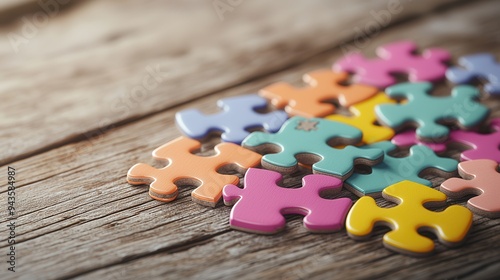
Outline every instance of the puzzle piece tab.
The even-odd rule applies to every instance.
[[[279,173],[263,169],[249,168],[245,176],[243,190],[234,185],[228,185],[224,187],[223,194],[225,205],[231,205],[235,204],[231,211],[230,218],[230,227],[241,230],[266,234],[276,233],[285,227],[285,219],[282,215],[291,214],[305,215],[303,222],[305,227],[311,232],[327,232],[338,231],[343,227],[346,215],[353,202],[348,198],[324,199],[319,196],[324,192],[335,194],[340,192],[342,183],[339,179],[324,175],[308,175],[302,178],[303,187],[297,188],[286,188],[276,185],[283,178]]]
[[[441,97],[437,97],[429,95],[429,91],[433,88],[431,83],[404,83],[386,88],[386,94],[392,98],[406,98],[408,102],[396,105],[390,104],[383,104],[376,107],[376,114],[379,122],[395,129],[399,129],[409,125],[417,125],[416,133],[419,139],[428,142],[438,141],[443,142],[448,138],[449,128],[439,123],[439,121],[453,122],[462,127],[468,129],[478,125],[488,116],[489,111],[486,107],[475,100],[479,97],[479,92],[476,88],[469,86],[458,86],[452,89],[451,96]]]
[[[472,214],[467,208],[456,205],[451,206],[440,212],[434,212],[427,209],[422,205],[428,203],[445,205],[446,195],[438,191],[411,181],[404,181],[388,187],[381,193],[385,199],[394,202],[397,206],[389,208],[380,208],[372,197],[366,196],[359,199],[350,210],[346,220],[346,228],[349,236],[355,239],[363,239],[368,237],[376,225],[382,225],[389,226],[392,230],[384,235],[383,240],[385,247],[400,253],[419,256],[430,254],[434,249],[434,242],[430,239],[419,234],[419,230],[432,231],[442,243],[448,246],[454,246],[460,244],[466,236],[472,223]]]
[[[417,136],[415,132],[415,130],[406,130],[402,132],[397,134],[392,138],[391,142],[394,144],[398,146],[405,147],[409,147],[417,144],[426,146],[432,150],[437,153],[441,153],[446,151],[447,147],[445,143],[429,142],[421,141]]]
[[[437,174],[445,178],[451,177],[456,173],[458,162],[452,159],[437,157],[429,147],[417,145],[411,147],[409,155],[401,158],[389,156],[389,153],[397,148],[390,141],[386,141],[362,147],[361,149],[369,148],[380,149],[384,150],[385,154],[383,162],[373,166],[370,174],[363,174],[354,172],[345,182],[348,189],[359,196],[370,195],[368,196],[378,197],[380,193],[387,187],[402,181],[407,180],[431,187],[433,183],[420,177],[426,173],[430,173]]]
[[[494,56],[488,53],[480,53],[461,57],[458,62],[465,68],[457,67],[450,67],[446,73],[447,78],[452,82],[461,84],[469,82],[475,78],[481,78],[489,81],[484,86],[485,91],[491,94],[500,95],[500,64],[496,61]]]
[[[257,113],[256,109],[266,108],[267,104],[267,100],[255,94],[220,99],[217,104],[223,111],[219,113],[211,115],[203,115],[200,111],[193,109],[184,110],[176,114],[176,122],[183,133],[192,138],[201,139],[205,137],[212,131],[222,131],[221,139],[225,142],[231,142],[239,145],[243,139],[250,134],[246,129],[261,127],[270,132],[274,132],[278,130],[287,118],[287,113],[281,110],[263,114]]]
[[[449,179],[442,183],[440,190],[452,198],[458,199],[467,195],[477,195],[469,199],[467,205],[472,211],[480,215],[492,218],[500,218],[500,174],[498,171],[499,164],[492,160],[483,159],[481,160],[472,160],[459,163],[459,175],[465,179],[453,178]]]
[[[321,117],[332,113],[335,109],[334,105],[324,102],[338,99],[339,104],[347,107],[369,98],[377,93],[377,89],[373,87],[362,85],[352,85],[346,86],[339,84],[348,79],[348,74],[343,72],[333,72],[330,70],[318,70],[304,75],[303,80],[310,86],[302,88],[296,88],[286,83],[275,83],[261,90],[260,94],[271,101],[273,105],[280,109],[284,108],[289,115],[295,116],[295,115],[307,117]]]
[[[254,132],[242,142],[243,146],[259,152],[278,151],[277,153],[263,155],[261,163],[263,167],[285,173],[292,173],[297,170],[298,160],[303,164],[312,165],[313,173],[318,173],[330,175],[344,179],[352,173],[354,164],[360,164],[373,165],[381,161],[383,157],[383,151],[379,149],[362,149],[352,146],[348,146],[342,149],[333,148],[329,145],[348,144],[358,144],[362,135],[360,129],[341,123],[318,118],[293,117],[287,121],[276,134],[268,134],[260,132]]]
[[[169,163],[165,168],[157,169],[146,164],[140,163],[135,165],[128,171],[127,178],[128,182],[133,185],[150,184],[149,194],[152,198],[166,202],[172,201],[177,197],[178,191],[176,184],[183,185],[196,185],[197,187],[191,194],[194,201],[201,204],[214,207],[220,199],[222,194],[222,188],[227,184],[236,184],[240,181],[237,175],[226,175],[216,172],[220,169],[231,165],[236,166],[237,171],[245,171],[247,168],[257,166],[261,158],[261,155],[231,143],[222,143],[214,147],[216,155],[204,157],[192,154],[193,151],[200,149],[201,145],[198,141],[184,137],[180,137],[167,143],[153,151],[153,157],[162,162]]]
[[[500,118],[496,118],[491,121],[490,127],[495,131],[488,134],[481,134],[476,132],[470,131],[464,131],[460,130],[454,131],[450,134],[450,142],[458,142],[472,149],[462,152],[461,157],[462,160],[489,159],[496,161],[498,163],[500,163]]]
[[[353,113],[354,117],[349,117],[341,115],[331,115],[326,117],[326,119],[345,123],[356,127],[363,132],[362,141],[365,144],[370,144],[391,139],[395,132],[390,128],[374,124],[376,123],[375,106],[388,103],[390,104],[397,103],[382,93],[379,93],[373,97],[350,107],[349,110]]]
[[[366,59],[361,53],[357,52],[348,54],[334,64],[334,70],[343,71],[347,71],[355,74],[354,78],[356,82],[363,84],[371,85],[382,89],[396,83],[397,79],[391,75],[395,73],[403,73],[408,74],[409,81],[414,82],[430,81],[431,82],[439,80],[445,77],[446,65],[443,63],[450,59],[450,54],[446,50],[435,48],[425,50],[420,56],[413,53],[417,50],[416,44],[410,41],[401,41],[388,44],[381,47],[377,48],[376,53],[379,58],[373,59]]]

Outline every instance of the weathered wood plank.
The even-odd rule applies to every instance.
[[[0,141],[4,144],[0,154],[0,164],[48,150],[61,144],[79,140],[109,130],[109,125],[126,122],[238,84],[299,63],[307,58],[338,45],[356,36],[357,27],[364,31],[366,22],[375,22],[371,12],[385,11],[391,15],[388,26],[411,17],[423,14],[459,0],[403,2],[389,12],[386,1],[316,1],[246,1],[232,11],[224,14],[224,21],[220,20],[211,2],[200,3],[196,1],[151,1],[147,3],[115,0],[87,2],[64,13],[58,13],[41,23],[16,21],[6,29],[0,29],[0,57],[2,61],[0,68],[1,128]],[[13,33],[23,38],[12,42],[7,35]]]
[[[126,170],[137,161],[151,162],[149,155],[154,148],[179,135],[173,121],[175,111],[189,107],[214,109],[215,99],[254,91],[273,81],[284,80],[297,83],[304,72],[329,65],[342,54],[338,48],[317,56],[302,65],[233,88],[111,130],[98,137],[67,145],[11,164],[18,169],[18,254],[22,259],[20,275],[27,278],[62,278],[72,276],[91,279],[100,278],[135,278],[139,275],[178,277],[227,277],[232,274],[246,278],[264,277],[301,278],[350,277],[404,276],[444,278],[463,277],[476,278],[487,272],[497,273],[500,221],[476,217],[470,237],[463,248],[451,250],[438,246],[439,254],[431,258],[415,259],[392,253],[383,248],[380,241],[381,231],[369,242],[356,242],[348,238],[344,232],[322,235],[308,234],[300,225],[301,219],[292,218],[285,232],[274,236],[258,236],[230,230],[227,224],[229,208],[221,206],[213,210],[195,204],[190,201],[188,188],[183,188],[178,200],[170,204],[164,204],[150,199],[145,188],[129,186],[125,181]],[[372,39],[365,50],[369,52],[376,46],[393,40],[410,36],[424,47],[437,46],[449,48],[455,56],[478,51],[490,51],[500,56],[493,38],[500,19],[496,16],[495,1],[472,4],[424,19],[400,25]],[[493,116],[500,116],[499,100],[485,100],[494,111]],[[5,236],[0,247],[5,250]]]

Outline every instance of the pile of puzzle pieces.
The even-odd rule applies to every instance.
[[[219,100],[220,113],[206,115],[197,110],[184,110],[176,114],[176,123],[184,135],[154,150],[153,157],[166,165],[160,169],[142,163],[134,165],[127,173],[128,183],[135,185],[148,184],[150,197],[167,203],[177,198],[178,186],[188,185],[197,186],[192,192],[193,201],[213,208],[222,199],[226,205],[234,205],[229,218],[231,227],[239,230],[267,234],[275,233],[285,228],[285,214],[304,215],[303,225],[311,232],[333,232],[346,228],[348,235],[355,239],[367,239],[376,225],[388,226],[391,230],[383,236],[384,245],[394,251],[417,256],[428,255],[434,251],[434,241],[420,234],[421,230],[433,232],[444,245],[453,246],[462,243],[472,224],[473,213],[491,218],[500,218],[500,174],[498,170],[500,159],[500,118],[488,121],[489,111],[478,99],[500,96],[500,66],[490,54],[476,54],[460,58],[459,66],[447,67],[450,56],[446,50],[434,48],[415,54],[417,47],[413,42],[403,41],[385,45],[377,50],[378,58],[370,59],[358,53],[348,54],[335,63],[332,69],[317,70],[304,75],[305,87],[298,88],[286,83],[277,83],[266,87],[258,93]],[[291,174],[306,167],[312,172],[302,178],[302,188],[293,188],[280,185],[284,174]],[[204,140],[214,132],[220,134],[221,143],[215,146],[213,156],[196,156]],[[446,78],[456,85],[449,96],[432,96],[433,83]],[[468,208],[457,205],[449,206],[443,211],[432,211],[425,207],[445,207],[447,198],[458,199],[469,195]],[[442,156],[450,144],[462,144],[461,162]],[[448,179],[437,189],[432,189],[432,182],[423,178],[429,173]],[[338,197],[343,186],[361,198],[354,203],[349,197]],[[378,207],[374,199],[379,196],[398,205],[390,208]],[[245,174],[243,186],[239,187],[238,175],[222,174],[226,169]],[[393,72],[407,74],[409,82],[398,84]],[[473,82],[477,78],[486,82],[481,90],[465,83]],[[351,116],[336,114],[335,103],[351,112]],[[393,152],[408,148],[410,153],[404,157],[396,157]],[[338,196],[332,199],[323,198],[326,194]],[[365,172],[358,170],[361,165]]]

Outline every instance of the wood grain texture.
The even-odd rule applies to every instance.
[[[308,234],[301,225],[301,218],[290,216],[286,231],[275,236],[261,236],[231,230],[228,225],[229,208],[221,205],[214,210],[192,203],[189,195],[191,188],[181,188],[179,198],[172,203],[166,204],[151,199],[147,194],[147,187],[135,187],[125,183],[127,168],[138,162],[152,163],[150,153],[156,147],[180,135],[174,124],[174,112],[190,107],[213,111],[217,99],[255,91],[272,82],[284,80],[299,85],[302,74],[311,70],[330,66],[333,61],[342,55],[342,49],[332,47],[329,51],[321,52],[303,63],[269,75],[262,74],[252,80],[212,94],[208,91],[192,91],[197,93],[188,97],[176,96],[172,102],[185,102],[164,110],[167,101],[145,113],[146,108],[137,108],[138,112],[147,116],[125,123],[120,123],[92,138],[85,138],[9,164],[17,168],[17,198],[19,210],[17,234],[17,253],[22,260],[19,275],[6,274],[6,279],[24,278],[55,279],[69,278],[96,279],[136,279],[140,276],[163,278],[258,278],[309,279],[397,277],[428,278],[464,278],[475,279],[498,274],[500,270],[500,220],[491,220],[475,216],[471,234],[462,248],[450,249],[437,245],[438,254],[430,258],[416,259],[393,253],[383,248],[381,238],[383,231],[378,231],[368,242],[356,242],[347,237],[345,231],[332,234]],[[371,54],[376,46],[398,39],[411,38],[424,47],[437,46],[447,48],[456,56],[479,51],[489,51],[499,56],[497,2],[485,1],[452,8],[397,25],[370,39],[363,51]],[[75,84],[60,79],[58,86],[69,89],[79,84],[91,94],[101,91],[89,84],[79,82],[79,75],[74,75]],[[182,70],[198,76],[182,82],[180,87],[195,86],[200,77],[198,66],[186,66]],[[487,98],[483,101],[492,109],[494,118],[500,116],[500,100]],[[120,83],[121,73],[116,73],[116,80],[93,76],[97,84]],[[6,251],[6,238],[1,236],[0,249]],[[219,81],[218,87],[224,87],[229,80],[225,78]],[[70,106],[75,97],[70,94],[65,101]],[[292,177],[286,182],[297,183],[300,178]],[[35,125],[43,126],[31,117],[27,116]],[[434,183],[438,185],[443,179],[433,178]],[[85,112],[81,120],[87,120],[89,112]],[[260,52],[254,52],[254,59],[259,59]],[[83,125],[73,129],[85,130],[87,126]],[[5,213],[1,211],[1,222],[5,221]],[[449,85],[441,84],[442,88],[449,90]],[[151,105],[150,101],[144,101],[146,107]],[[215,91],[218,86],[212,85],[211,91]],[[268,59],[271,52],[264,55],[264,59]],[[117,49],[123,56],[126,51]],[[192,99],[204,94],[204,98]]]
[[[365,23],[375,20],[370,13],[387,10],[388,1],[329,1],[325,0],[303,1],[246,1],[232,11],[225,13],[221,22],[210,0],[200,3],[196,1],[109,1],[86,1],[72,9],[63,10],[39,23],[30,15],[26,15],[29,23],[16,19],[5,29],[0,29],[0,74],[2,81],[0,88],[1,107],[0,120],[2,149],[0,155],[0,165],[68,143],[78,141],[107,131],[111,125],[126,123],[208,94],[246,82],[300,63],[310,57],[349,41],[359,33],[355,27],[365,29]],[[401,1],[397,13],[393,13],[387,27],[445,6],[453,6],[459,0],[421,1]],[[8,35],[13,33],[23,38],[12,43]]]

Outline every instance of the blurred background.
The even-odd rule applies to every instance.
[[[373,49],[380,44],[400,39],[414,39],[422,47],[446,46],[454,55],[469,51],[484,51],[498,45],[500,35],[494,18],[498,11],[498,5],[492,1],[479,1],[475,4],[457,0],[423,1],[386,0],[382,1],[245,1],[241,0],[187,1],[134,1],[4,0],[0,6],[0,76],[1,112],[3,120],[1,140],[6,150],[2,162],[65,141],[104,130],[110,125],[125,122],[166,109],[189,100],[249,82],[289,68],[321,55],[325,58],[324,68],[346,51],[359,50],[373,56]]]

